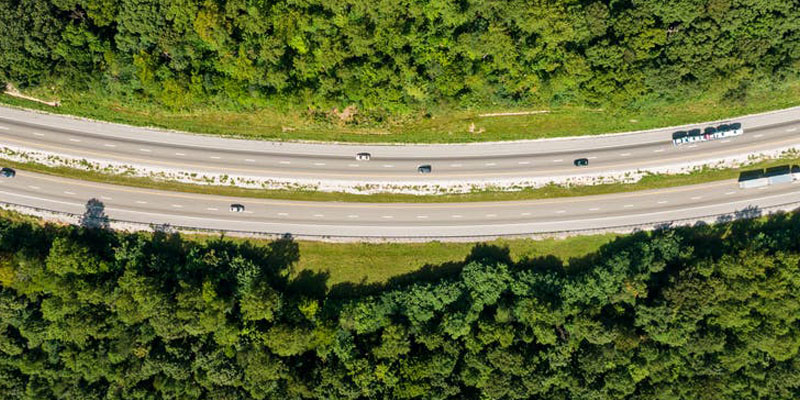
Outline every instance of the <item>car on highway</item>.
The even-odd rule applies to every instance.
[[[417,169],[419,173],[431,173],[432,170],[431,165],[419,165]]]
[[[587,166],[588,166],[589,162],[588,158],[579,158],[574,160],[574,165],[578,167]]]
[[[15,177],[16,174],[15,170],[5,167],[1,169],[0,170],[0,177],[7,178],[11,178]]]
[[[233,203],[235,204],[231,204],[229,210],[231,212],[235,212],[239,213],[244,211],[245,210],[245,206],[241,204],[239,204]]]
[[[356,160],[363,161],[369,161],[371,158],[371,154],[366,152],[356,153]]]

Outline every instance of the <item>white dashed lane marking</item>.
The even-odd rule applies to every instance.
[[[393,216],[389,215],[386,215],[382,216],[382,218],[387,219],[392,219],[395,217]]]
[[[429,217],[426,215],[418,215],[417,218],[420,219],[426,219]]]
[[[395,167],[392,165],[386,164],[382,166],[385,168],[391,168]]]
[[[45,136],[45,134],[38,132],[33,132],[33,135],[41,137]]]
[[[185,154],[183,153],[173,153],[177,156],[185,156]]]
[[[140,148],[139,150],[142,152],[148,152],[148,153],[152,151],[150,149]]]
[[[765,136],[762,134],[757,134],[752,137],[756,138],[759,138]]]
[[[632,204],[628,204],[623,206],[625,208],[631,208],[635,206]]]
[[[486,217],[489,218],[493,218],[497,216],[496,214],[486,214]]]
[[[184,207],[182,205],[174,204],[173,203],[172,207],[176,208],[180,208]]]
[[[629,156],[632,154],[630,153],[621,153],[620,156],[625,157]]]
[[[693,200],[698,200],[702,198],[702,196],[694,196],[689,199]]]
[[[497,164],[493,162],[489,162],[484,164],[486,165],[484,166],[496,166]]]
[[[600,208],[594,207],[592,208],[590,208],[589,211],[596,211],[600,210]]]
[[[40,189],[40,187],[32,185],[28,185],[29,188],[32,189],[36,190]]]
[[[74,142],[81,142],[81,140],[80,139],[70,138],[69,141]]]
[[[659,153],[664,152],[664,149],[659,149],[652,151],[655,153]]]
[[[322,218],[325,216],[321,214],[314,214],[314,217],[321,218]]]
[[[557,160],[552,160],[552,162],[563,162],[563,159],[555,159]]]
[[[65,194],[71,195],[75,195],[75,193],[70,191],[64,191]]]
[[[733,191],[729,191],[731,192],[726,192],[725,195],[732,195],[736,193]]]
[[[291,161],[287,161],[283,160],[285,161],[281,161],[278,163],[283,164],[291,164]]]
[[[138,204],[147,204],[147,201],[143,201],[140,200],[135,202]]]
[[[451,215],[451,218],[461,218],[464,216],[460,215]]]
[[[113,144],[104,144],[105,147],[113,148],[117,146]]]
[[[0,130],[9,130],[9,128],[4,126],[0,126]]]
[[[325,163],[319,162],[315,162],[314,165],[317,166],[324,166],[327,164]]]
[[[221,159],[221,157],[217,156],[211,156],[208,158],[215,159]]]
[[[591,156],[589,157],[586,158],[592,160],[594,159],[597,159],[597,157],[595,156]]]
[[[101,199],[106,200],[112,200],[112,198],[107,196],[101,196],[100,195]]]
[[[217,208],[209,207],[210,208],[206,208],[206,210],[211,211],[218,211],[218,209]]]
[[[554,212],[557,214],[562,214],[566,213],[566,210],[558,210]]]
[[[795,126],[794,128],[790,128],[786,129],[786,132],[793,132],[797,130],[797,129]]]
[[[518,164],[521,165],[525,165],[530,164],[530,161],[519,161]]]
[[[359,167],[359,164],[348,164],[349,167]]]
[[[360,216],[356,215],[349,215],[346,217],[351,218],[357,218]]]
[[[665,200],[660,200],[662,201],[658,201],[657,204],[666,204],[669,202]]]
[[[253,159],[244,159],[245,162],[255,162],[255,160]]]
[[[529,216],[532,214],[529,212],[524,212],[519,215],[523,216]]]
[[[450,167],[459,168],[457,167],[462,167],[462,164],[450,164]]]
[[[290,214],[282,212],[281,213],[277,213],[277,215],[282,216],[287,216]]]

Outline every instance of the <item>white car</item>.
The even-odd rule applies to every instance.
[[[369,153],[364,152],[360,153],[357,153],[355,159],[361,161],[369,161],[371,158],[371,154]]]

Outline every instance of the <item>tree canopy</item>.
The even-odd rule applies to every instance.
[[[344,285],[327,292],[316,290],[324,276],[291,274],[292,265],[302,256],[290,237],[264,245],[222,239],[194,242],[175,234],[114,233],[98,228],[63,227],[0,219],[0,391],[5,399],[413,399],[797,399],[800,392],[800,214],[791,214],[756,220],[634,234],[608,244],[595,254],[566,261],[551,256],[512,262],[506,249],[478,244],[468,258],[443,274],[413,275],[380,286]]]
[[[752,82],[775,81],[797,75],[800,57],[800,11],[795,0],[462,0],[398,1],[394,0],[290,1],[244,0],[5,0],[0,5],[0,80],[33,86],[55,82],[67,88],[98,87],[123,98],[144,98],[161,106],[177,109],[216,102],[247,108],[261,101],[289,102],[315,107],[356,104],[369,119],[379,119],[385,113],[446,103],[465,106],[585,104],[634,107],[648,98],[690,96],[712,87],[733,98],[744,96]]]

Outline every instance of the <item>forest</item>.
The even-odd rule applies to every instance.
[[[384,0],[5,0],[0,5],[0,80],[26,88],[47,86],[63,91],[99,90],[122,101],[140,102],[178,111],[203,105],[244,111],[261,107],[308,109],[314,118],[327,118],[326,109],[350,106],[358,110],[352,123],[380,122],[402,113],[426,114],[441,105],[472,108],[575,105],[634,109],[648,102],[692,97],[711,89],[727,100],[743,99],[752,87],[796,79],[800,63],[800,10],[795,0],[441,0],[410,1]]]
[[[301,256],[291,236],[262,245],[222,238],[197,242],[173,233],[122,233],[93,228],[54,225],[8,217],[0,219],[0,390],[3,399],[525,399],[798,399],[800,390],[800,213],[764,218],[635,233],[613,241],[589,256],[566,260],[548,256],[511,262],[505,248],[478,244],[467,258],[395,278],[384,285],[340,284],[328,289],[324,274],[294,274],[291,269]]]

